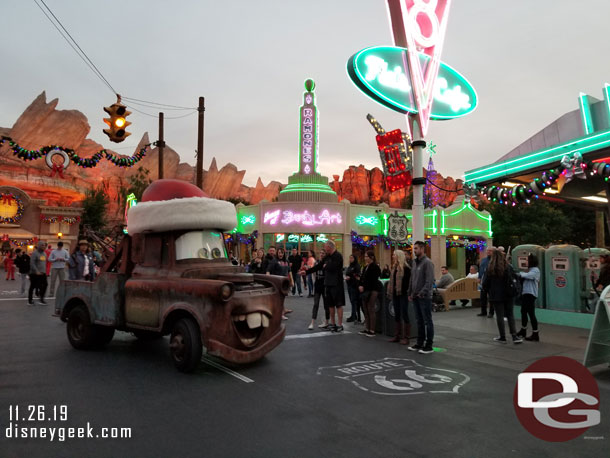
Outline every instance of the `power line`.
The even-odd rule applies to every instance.
[[[152,114],[142,111],[130,104],[125,106],[129,107],[128,108],[137,112],[144,115],[155,118],[159,118],[157,114]],[[178,119],[193,115],[194,114],[198,112],[195,110],[191,112],[183,115],[171,117],[164,117],[165,121],[166,120]]]
[[[95,65],[74,39],[48,6],[43,0],[39,0],[45,7],[74,44],[83,55],[79,54],[82,60],[83,56],[91,67],[96,70],[93,72],[112,90],[115,95],[117,92],[103,75],[99,69]],[[55,25],[51,20],[48,15],[45,14],[48,19]],[[72,45],[72,47],[78,55],[78,52]],[[66,37],[62,33],[62,35],[67,41]],[[37,2],[37,0],[34,0],[37,4],[40,7]]]
[[[59,27],[55,23],[47,13],[40,5],[36,0],[34,0],[35,3],[43,13],[64,39],[72,48],[75,52],[91,70],[98,78],[100,77],[92,65],[79,53],[74,44],[67,38]],[[114,89],[103,80],[101,81],[115,93]]]
[[[146,103],[154,105],[166,107],[170,107],[175,109],[188,110],[197,110],[197,107],[184,107],[173,105],[164,104],[153,102],[137,99],[129,97],[123,97],[124,99],[129,100],[133,102],[135,101],[138,102]]]
[[[128,103],[133,104],[144,107],[154,109],[165,111],[195,111],[198,109],[196,108],[169,108],[165,106],[161,105],[153,105],[144,103],[136,102],[131,99],[127,97],[121,97],[123,101],[125,101]]]
[[[43,0],[34,0],[35,3],[75,52],[85,63],[91,70],[115,95],[119,96],[119,94],[104,76],[97,66],[93,62],[75,40],[57,17]],[[197,107],[184,107],[180,106],[147,101],[124,96],[120,96],[122,99],[129,100],[133,103],[142,102],[138,104],[146,107],[145,103],[151,105],[149,108],[165,107],[165,109],[182,110],[197,110]],[[157,117],[157,115],[151,115],[136,109],[132,105],[132,109],[148,116]],[[51,18],[38,2],[40,1],[56,21]],[[166,118],[167,119],[176,119],[190,115],[190,113],[186,115]]]

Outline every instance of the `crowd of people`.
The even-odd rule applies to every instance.
[[[392,255],[392,263],[381,269],[373,251],[365,252],[363,267],[352,253],[349,258],[349,265],[344,269],[342,255],[330,240],[318,254],[311,250],[301,256],[294,247],[288,255],[283,248],[269,247],[266,253],[261,247],[246,268],[248,272],[289,277],[292,294],[314,299],[308,330],[312,330],[316,327],[334,332],[343,332],[343,308],[346,304],[345,289],[351,305],[351,314],[345,321],[365,326],[358,334],[373,338],[377,333],[376,306],[379,296],[385,291],[380,279],[387,279],[386,295],[394,308],[395,334],[389,341],[408,345],[409,350],[428,353],[433,351],[434,328],[432,314],[438,293],[449,287],[455,280],[445,265],[441,267],[441,277],[434,280],[434,266],[425,253],[425,243],[415,242],[412,251],[414,260],[407,251],[395,250]],[[529,254],[525,271],[515,273],[502,247],[489,247],[478,265],[471,265],[467,277],[476,279],[479,285],[481,310],[478,316],[496,317],[498,336],[493,339],[501,343],[507,343],[506,322],[514,344],[526,341],[539,341],[539,327],[535,307],[540,279],[537,256]],[[93,281],[101,263],[101,255],[85,240],[81,240],[71,255],[59,241],[56,250],[41,240],[30,255],[20,248],[2,254],[6,280],[13,281],[18,273],[20,295],[25,295],[27,288],[28,302],[32,306],[35,292],[41,304],[46,305],[45,297],[50,277],[50,295],[55,294],[57,284],[65,279],[67,268],[69,279]],[[610,256],[601,256],[602,268],[599,278],[591,278],[597,290],[610,284]],[[417,324],[417,342],[410,346],[411,323],[409,311],[412,305]],[[517,297],[521,306],[521,328],[517,331],[512,307]],[[325,316],[318,325],[318,316],[321,300]],[[285,320],[292,310],[285,308],[282,316]],[[461,299],[461,305],[465,307],[469,299]],[[232,264],[239,264],[238,259],[232,258]],[[531,323],[531,335],[527,330]]]
[[[409,252],[398,250],[393,251],[391,264],[381,269],[373,251],[367,251],[364,255],[364,266],[352,253],[347,267],[343,269],[343,258],[330,240],[318,254],[310,250],[303,257],[294,248],[289,256],[282,248],[270,247],[266,254],[263,249],[258,249],[254,258],[247,267],[248,272],[287,276],[290,280],[292,294],[302,296],[304,292],[314,300],[308,330],[318,328],[335,332],[343,332],[343,308],[346,304],[345,289],[351,305],[351,312],[346,322],[363,324],[365,328],[358,333],[371,338],[377,334],[376,306],[379,296],[385,291],[380,279],[387,279],[386,295],[394,310],[395,334],[389,341],[407,345],[409,350],[429,353],[433,351],[434,327],[432,316],[436,296],[455,281],[447,266],[441,266],[441,277],[435,281],[432,261],[425,254],[425,244],[417,241],[413,246],[413,260]],[[532,253],[527,257],[527,271],[515,272],[508,260],[503,248],[489,247],[479,265],[471,265],[467,278],[476,279],[479,285],[481,308],[479,316],[496,317],[498,335],[493,341],[506,344],[506,323],[513,343],[519,344],[524,340],[539,341],[539,329],[535,311],[535,305],[540,277],[537,258]],[[417,323],[417,342],[411,346],[410,338],[412,326],[409,311],[411,306]],[[521,329],[517,330],[512,308],[517,299],[521,305]],[[606,271],[599,277],[610,281],[610,257],[608,257]],[[321,300],[325,315],[317,324]],[[470,299],[461,299],[461,305],[466,306]],[[284,310],[284,317],[288,314],[292,310]],[[528,326],[531,322],[531,332],[528,336]]]
[[[19,278],[19,294],[25,297],[27,289],[28,305],[34,305],[34,293],[38,299],[38,303],[46,306],[45,296],[50,285],[50,296],[54,296],[58,284],[65,279],[67,268],[69,280],[75,280],[94,281],[102,260],[101,254],[85,240],[80,240],[75,251],[71,255],[64,247],[63,242],[59,241],[55,249],[45,242],[39,241],[31,255],[20,248],[3,253],[3,263],[6,276],[6,280],[15,280],[15,274],[18,270]]]
[[[380,278],[388,278],[387,295],[394,305],[396,326],[396,335],[389,341],[409,345],[411,326],[409,315],[409,304],[413,303],[418,329],[417,343],[409,346],[409,350],[430,354],[433,350],[434,327],[432,320],[432,299],[434,279],[434,266],[425,254],[425,243],[416,241],[413,251],[416,259],[411,263],[409,253],[395,249],[391,266],[387,265],[385,274],[380,267],[373,251],[367,251],[364,256],[365,266],[361,266],[354,255],[350,255],[348,268],[343,268],[343,257],[333,242],[329,240],[318,254],[311,250],[303,257],[294,248],[288,257],[283,248],[269,247],[266,254],[262,248],[257,250],[254,257],[247,267],[248,272],[253,273],[285,276],[289,278],[293,295],[302,297],[305,291],[314,300],[308,330],[318,328],[334,332],[344,332],[344,307],[346,303],[345,288],[351,305],[351,313],[345,322],[362,323],[364,328],[359,334],[372,338],[377,334],[376,306],[379,295],[384,291]],[[321,300],[325,315],[318,325],[318,316]],[[290,311],[284,309],[284,319]]]

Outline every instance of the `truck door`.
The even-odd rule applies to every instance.
[[[160,309],[162,296],[167,288],[167,282],[169,270],[169,243],[168,238],[155,234],[146,235],[144,246],[144,251],[141,264],[136,269],[137,273],[126,285],[125,319],[127,324],[131,325],[158,328],[160,321]]]

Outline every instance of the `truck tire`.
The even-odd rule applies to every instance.
[[[198,325],[192,318],[180,318],[174,325],[171,332],[170,343],[170,353],[173,361],[177,369],[182,372],[192,372],[197,366],[201,359],[202,353],[202,346],[200,332]]]
[[[69,342],[75,349],[84,350],[93,348],[97,342],[95,326],[90,321],[88,312],[85,306],[79,305],[71,310],[68,316],[67,327],[67,334]]]

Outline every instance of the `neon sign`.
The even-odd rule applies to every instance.
[[[421,135],[425,138],[431,116],[433,100],[438,100],[437,95],[439,84],[437,77],[439,70],[441,53],[443,47],[451,0],[400,0],[400,8],[402,15],[402,23],[408,49],[407,54],[410,78],[413,85]],[[428,62],[422,62],[419,56],[419,49],[428,57]],[[459,91],[459,86],[455,88]]]
[[[256,219],[255,215],[245,215],[241,217],[241,221],[240,219],[242,225],[250,224],[254,224],[256,220]]]
[[[373,216],[368,217],[363,215],[359,215],[355,218],[355,222],[360,225],[368,225],[375,226],[377,225],[379,221],[377,217]]]
[[[404,69],[404,61],[407,48],[387,46],[380,46],[363,49],[348,59],[348,74],[355,85],[367,95],[390,109],[403,113],[418,113],[417,104],[414,93]],[[430,119],[451,119],[467,115],[475,109],[478,102],[477,94],[472,86],[463,76],[450,66],[441,62],[432,92],[432,103],[430,113]],[[423,53],[418,53],[420,65],[424,67],[429,64],[431,57]]]
[[[280,214],[280,210],[275,210],[277,211],[270,212],[266,212],[264,216],[264,223],[266,224],[268,223],[272,225],[276,225]]]
[[[128,218],[128,210],[132,207],[136,205],[137,205],[137,199],[135,195],[136,194],[130,193],[126,198],[126,203],[125,212],[124,217],[125,215],[125,221],[127,224]],[[127,228],[123,230],[126,235],[127,233]]]
[[[288,242],[291,243],[298,243],[299,241],[299,235],[295,234],[290,234],[288,237]]]
[[[317,241],[320,242],[326,243],[328,240],[328,238],[324,235],[326,234],[319,234],[316,238]]]
[[[300,111],[300,130],[299,143],[300,173],[309,175],[317,172],[317,108],[314,103],[314,96],[313,91],[315,87],[315,82],[311,79],[307,79],[305,83],[304,103]]]
[[[341,213],[339,212],[331,214],[329,210],[325,209],[318,214],[313,214],[306,210],[302,212],[285,211],[277,210],[266,212],[264,216],[264,223],[274,226],[279,223],[282,225],[298,224],[309,227],[316,226],[338,224],[342,223]],[[282,215],[280,220],[280,211]]]
[[[301,235],[300,241],[303,243],[308,243],[313,241],[313,238],[309,235],[303,235],[302,237]]]
[[[276,234],[276,243],[280,243],[280,242],[284,241],[285,237],[285,234]]]

